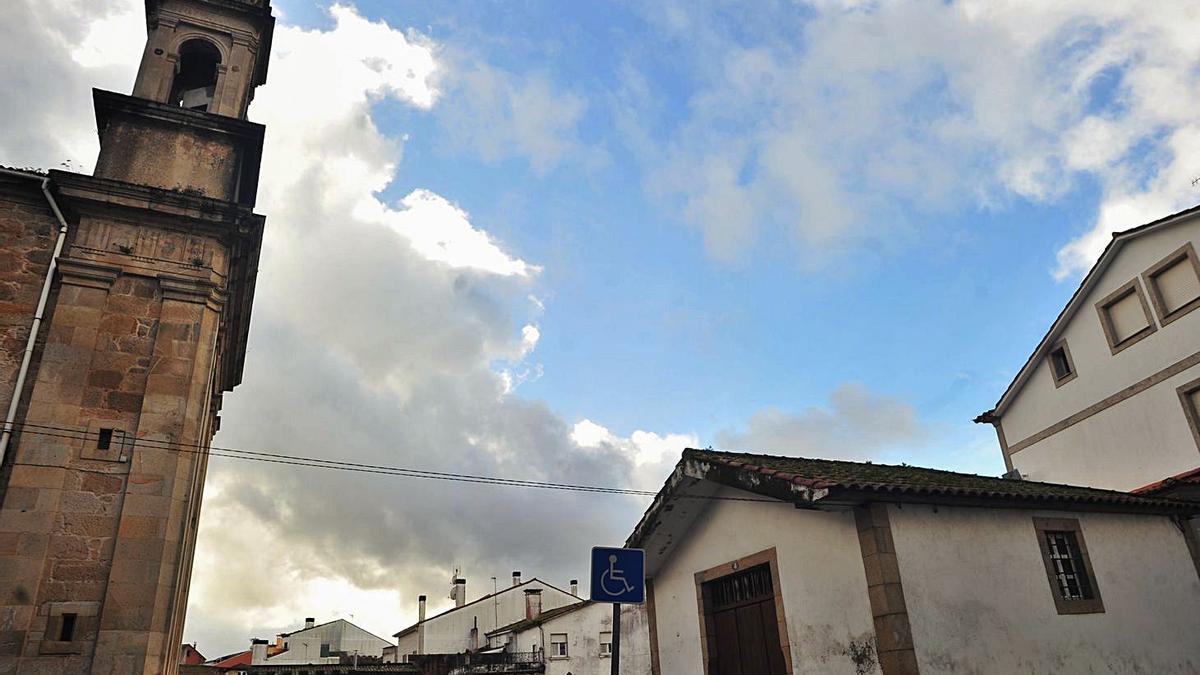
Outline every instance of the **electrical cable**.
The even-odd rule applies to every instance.
[[[276,464],[371,474],[511,487],[644,497],[655,497],[658,492],[628,488],[505,478],[493,476],[465,474],[327,459],[218,446],[208,446],[150,439],[133,439],[126,448],[138,447]],[[22,429],[23,433],[78,441],[99,439],[99,432],[25,422],[12,425]],[[677,495],[682,498],[721,501],[742,501],[772,503],[781,503],[782,500],[710,495]],[[110,442],[121,443],[115,436]]]

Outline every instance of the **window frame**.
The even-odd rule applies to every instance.
[[[1101,591],[1092,566],[1085,539],[1078,519],[1033,517],[1033,523],[1042,560],[1056,610],[1059,615],[1067,615],[1101,613],[1105,612]],[[1073,532],[1078,546],[1082,573],[1086,575],[1092,592],[1093,598],[1069,599],[1062,597],[1054,565],[1051,558],[1046,532]]]
[[[1152,334],[1156,331],[1158,327],[1145,294],[1136,276],[1103,298],[1095,304],[1102,330],[1112,355],[1115,355]],[[1132,294],[1136,294],[1147,322],[1146,326],[1128,337],[1118,340],[1109,311],[1111,307]]]
[[[612,639],[613,631],[600,631],[599,636],[599,658],[610,658],[612,653]],[[608,635],[608,639],[606,642],[603,636]],[[606,644],[608,648],[606,652],[605,648]]]
[[[1059,388],[1077,377],[1077,370],[1074,364],[1073,359],[1066,340],[1062,339],[1053,345],[1047,354],[1047,364],[1049,368],[1055,388]],[[1055,353],[1060,350],[1063,352],[1066,363],[1069,369],[1069,373],[1060,377],[1055,366],[1054,361]]]
[[[1190,399],[1191,395],[1200,389],[1200,377],[1177,387],[1176,392],[1179,398],[1190,430],[1198,449],[1200,449],[1200,412]]]
[[[1182,246],[1169,254],[1141,274],[1160,324],[1164,326],[1200,307],[1200,295],[1173,311],[1167,311],[1165,301],[1157,284],[1157,278],[1168,269],[1184,261],[1189,261],[1194,274],[1200,280],[1200,260],[1191,242],[1187,242]]]
[[[569,633],[551,633],[549,641],[550,651],[548,658],[553,659],[566,659],[570,658],[569,647]],[[557,645],[562,645],[562,653],[558,654]],[[562,641],[555,641],[556,636],[562,636]]]

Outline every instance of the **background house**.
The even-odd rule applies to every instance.
[[[540,590],[542,607],[547,610],[582,601],[574,592],[568,592],[534,578],[523,582],[520,572],[514,572],[511,586],[470,601],[466,601],[466,580],[456,576],[452,593],[456,606],[426,619],[426,595],[418,598],[418,622],[395,634],[397,644],[394,655],[389,649],[388,660],[404,661],[410,654],[454,654],[477,650],[487,646],[486,633],[498,627],[511,624],[526,617],[525,590]]]
[[[307,618],[303,629],[290,633],[284,633],[277,636],[276,645],[269,645],[266,640],[253,640],[251,665],[327,664],[338,664],[348,655],[381,659],[385,647],[393,646],[389,642],[343,619],[339,619],[317,625],[314,618]]]
[[[1200,469],[1200,311],[1200,257],[1200,207],[1193,208],[1116,235],[993,409],[976,418],[995,425],[1007,467],[1035,480],[1132,490]]]
[[[541,612],[531,608],[528,618],[488,632],[488,647],[520,653],[536,652],[541,655],[546,675],[608,675],[611,671],[612,642],[613,638],[612,605],[584,601]],[[646,612],[641,605],[623,605],[622,610],[622,635],[620,669],[623,674],[647,675],[651,672]]]
[[[909,467],[688,450],[626,544],[647,550],[649,636],[654,674],[721,672],[810,673],[1062,672],[1111,672],[1117,663],[1148,672],[1196,672],[1200,666],[1200,569],[1178,520],[1200,510],[1200,505],[1103,490],[977,476]]]

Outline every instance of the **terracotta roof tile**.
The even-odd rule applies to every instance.
[[[886,495],[955,497],[1084,504],[1101,504],[1139,508],[1187,510],[1189,505],[1176,501],[1115,491],[1023,480],[1007,479],[911,466],[736,453],[689,449],[684,452],[684,459],[716,462],[748,472],[769,476],[774,479],[814,489],[838,490]]]

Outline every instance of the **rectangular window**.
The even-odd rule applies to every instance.
[[[1150,297],[1162,325],[1166,325],[1200,306],[1200,261],[1190,241],[1154,265],[1143,274]]]
[[[1176,390],[1180,399],[1186,419],[1198,448],[1200,448],[1200,379],[1196,379],[1183,385]]]
[[[552,633],[550,636],[550,656],[553,658],[564,658],[568,657],[568,653],[567,634],[563,633]]]
[[[599,653],[600,657],[610,657],[612,652],[612,632],[606,631],[602,631],[599,635]]]
[[[99,432],[97,443],[97,449],[103,450],[107,450],[110,448],[113,434],[113,429],[105,428],[101,428]]]
[[[1078,519],[1033,518],[1046,571],[1058,614],[1100,613],[1104,610]]]
[[[320,657],[330,657],[330,645],[327,643],[322,643],[320,646]]]
[[[1076,374],[1069,350],[1065,341],[1061,341],[1051,351],[1049,355],[1050,368],[1054,379],[1055,386],[1059,387],[1075,378]]]
[[[1111,351],[1114,355],[1151,334],[1157,329],[1138,280],[1135,278],[1101,300],[1096,305],[1102,329]]]
[[[69,642],[73,641],[76,627],[77,613],[64,613],[61,617],[60,631],[59,640],[63,642]]]

